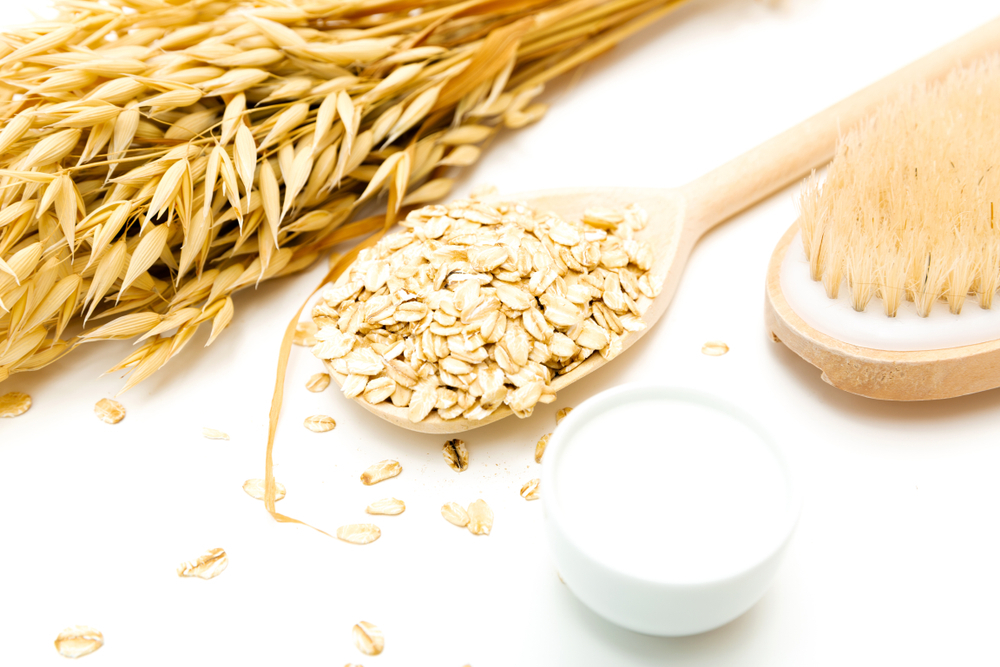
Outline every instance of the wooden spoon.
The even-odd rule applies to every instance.
[[[650,215],[649,225],[637,236],[649,242],[655,253],[652,275],[662,278],[662,289],[655,299],[642,298],[637,302],[648,328],[622,337],[623,350],[635,343],[662,315],[673,296],[689,254],[700,237],[715,226],[832,160],[838,134],[863,119],[874,107],[918,82],[941,79],[955,66],[1000,49],[1000,18],[995,20],[885,78],[683,187],[672,189],[656,189],[615,187],[558,189],[503,197],[507,200],[522,201],[536,209],[553,212],[567,219],[579,219],[587,208],[614,208],[636,203]],[[505,405],[481,421],[463,419],[445,420],[433,414],[417,424],[407,420],[407,408],[398,408],[385,401],[373,406],[360,397],[357,401],[369,411],[405,429],[428,433],[455,433],[477,428],[513,414]],[[608,363],[596,353],[570,373],[556,377],[552,384],[557,392]],[[326,364],[331,375],[341,386],[346,378]]]

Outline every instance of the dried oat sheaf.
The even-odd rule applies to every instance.
[[[329,248],[383,227],[381,216],[351,222],[359,208],[388,192],[385,214],[390,223],[402,208],[444,197],[454,182],[452,171],[476,162],[482,145],[504,128],[519,128],[542,117],[547,106],[535,101],[544,83],[586,61],[678,6],[683,0],[524,3],[513,6],[472,4],[457,12],[450,5],[409,2],[375,5],[326,1],[277,4],[263,0],[118,0],[111,2],[56,0],[53,18],[0,34],[0,378],[46,366],[88,341],[139,338],[141,345],[112,370],[133,369],[123,391],[144,380],[178,354],[202,325],[211,327],[210,344],[234,321],[234,292],[307,268]]]

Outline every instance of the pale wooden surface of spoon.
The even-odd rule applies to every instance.
[[[638,303],[648,328],[623,336],[623,352],[652,327],[669,305],[692,247],[708,230],[827,163],[832,158],[838,136],[867,115],[876,106],[916,83],[938,80],[956,66],[1000,49],[1000,19],[996,19],[875,83],[679,189],[645,189],[618,187],[582,187],[503,196],[506,200],[523,201],[536,208],[556,213],[567,218],[577,218],[590,207],[616,207],[634,203],[644,207],[651,217],[648,227],[636,236],[651,243],[654,253],[653,275],[663,277],[662,291],[654,300],[644,298]],[[458,433],[488,424],[513,414],[505,405],[483,420],[443,420],[433,414],[417,424],[408,420],[406,408],[398,408],[387,402],[372,405],[362,398],[355,399],[370,412],[402,428],[427,433]],[[552,383],[557,392],[608,362],[596,353],[572,372],[556,378]],[[340,386],[345,379],[326,364],[332,376]]]

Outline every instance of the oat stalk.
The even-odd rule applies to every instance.
[[[13,373],[44,368],[86,341],[138,339],[137,349],[112,370],[132,369],[123,391],[150,376],[181,351],[203,324],[211,327],[210,344],[233,322],[235,291],[304,269],[329,248],[392,223],[402,208],[444,197],[453,183],[452,171],[477,161],[483,144],[504,127],[519,128],[542,117],[546,106],[535,101],[545,81],[597,55],[680,4],[683,0],[463,2],[313,2],[282,5],[262,1],[65,0],[56,4],[57,18],[0,33],[0,382]],[[361,204],[384,201],[385,217],[354,220]]]

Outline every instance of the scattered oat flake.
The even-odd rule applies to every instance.
[[[366,485],[373,485],[385,480],[396,476],[400,474],[402,470],[400,463],[394,460],[383,460],[371,466],[364,471],[361,476],[361,481]]]
[[[11,392],[0,396],[0,418],[11,418],[19,416],[28,411],[32,404],[32,400],[29,395],[21,392]]]
[[[469,521],[467,525],[468,530],[474,534],[479,535],[489,535],[493,526],[494,516],[493,511],[483,499],[479,499],[469,504],[467,511],[469,517]]]
[[[537,463],[541,463],[545,451],[552,434],[545,434],[538,441],[535,448],[534,458]]]
[[[452,439],[445,443],[442,450],[443,456],[449,467],[458,472],[465,471],[468,467],[468,451],[463,440],[458,439]]]
[[[310,377],[306,384],[307,390],[314,393],[319,393],[325,390],[330,385],[330,375],[326,373],[317,373]]]
[[[55,646],[60,655],[69,658],[78,658],[92,653],[102,647],[104,643],[102,632],[87,626],[77,625],[68,627],[60,632],[55,641]]]
[[[219,440],[224,440],[228,441],[230,439],[228,435],[224,432],[215,429],[202,427],[203,435],[206,439]]]
[[[725,354],[729,351],[728,345],[720,341],[708,341],[702,347],[702,353],[711,356],[721,356]]]
[[[354,544],[364,545],[373,542],[379,538],[381,534],[380,528],[373,524],[351,524],[339,527],[336,531],[336,537],[341,540]]]
[[[557,425],[571,413],[573,409],[572,407],[567,407],[559,410],[556,414],[555,420]]]
[[[520,494],[524,499],[529,501],[538,499],[540,497],[539,490],[540,480],[536,478],[529,481],[522,486]]]
[[[359,651],[367,655],[373,656],[381,653],[384,648],[384,638],[380,629],[373,624],[365,621],[361,621],[353,627],[352,632],[355,644]]]
[[[123,405],[117,401],[107,398],[102,398],[95,404],[94,411],[98,418],[102,421],[108,424],[118,424],[125,416],[125,409]]]
[[[463,507],[454,502],[449,502],[442,506],[441,511],[442,516],[448,521],[453,524],[460,527],[465,527],[469,522],[469,515]]]
[[[366,509],[366,513],[374,515],[397,515],[405,512],[405,503],[399,499],[393,498],[384,498],[371,503]]]
[[[221,548],[215,548],[210,550],[195,560],[183,563],[177,568],[177,574],[181,577],[198,577],[206,580],[214,578],[220,574],[226,569],[228,562],[226,552]]]
[[[247,479],[243,486],[243,490],[252,497],[259,500],[263,500],[265,496],[265,479]],[[282,483],[275,482],[276,489],[275,502],[284,498],[286,494],[286,489]]]
[[[327,432],[333,430],[336,426],[335,420],[331,417],[324,415],[314,415],[304,419],[304,426],[309,430],[318,433]]]
[[[294,345],[311,347],[317,343],[315,336],[318,330],[318,326],[312,321],[297,322],[293,338]]]

